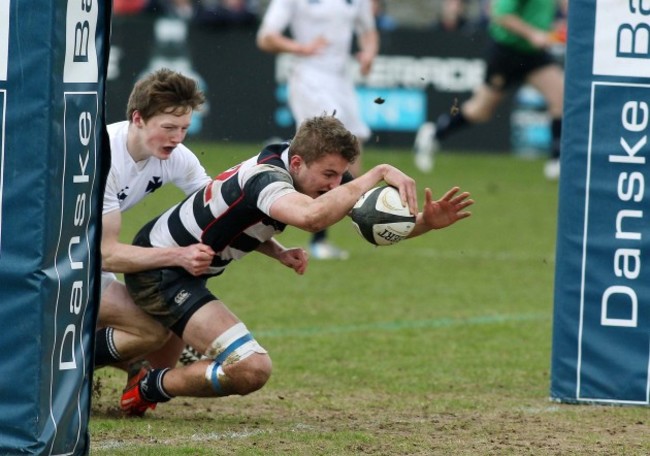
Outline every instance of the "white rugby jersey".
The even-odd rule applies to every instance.
[[[375,25],[370,0],[271,0],[260,28],[260,35],[270,32],[281,33],[288,28],[291,33],[292,38],[302,44],[310,43],[319,37],[323,37],[328,41],[328,45],[317,54],[310,56],[297,56],[296,65],[313,68],[323,72],[342,74],[345,70],[347,61],[351,51],[352,41],[354,33],[362,34],[375,29]]]
[[[207,185],[211,179],[194,154],[180,143],[166,161],[153,157],[136,163],[128,152],[126,147],[129,122],[124,121],[108,125],[107,130],[110,138],[111,156],[111,166],[105,188],[103,204],[103,214],[117,210],[124,211],[135,205],[146,196],[167,183],[173,183],[187,195]]]
[[[207,186],[191,195],[145,226],[136,236],[134,244],[147,247],[167,247],[186,246],[200,242],[210,245],[216,254],[206,275],[219,275],[231,261],[241,258],[278,233],[282,232],[286,225],[271,218],[269,214],[270,208],[277,199],[296,190],[288,170],[288,143],[269,145],[259,154],[220,174]]]

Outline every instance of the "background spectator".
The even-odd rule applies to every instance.
[[[118,16],[130,15],[134,15],[139,14],[145,11],[149,4],[149,0],[114,0],[113,5],[113,13]]]
[[[438,21],[434,25],[434,27],[445,31],[453,31],[460,30],[466,26],[469,22],[467,15],[467,7],[466,0],[443,0],[442,3]]]
[[[202,0],[197,7],[196,20],[201,23],[216,25],[257,25],[258,21],[259,6],[256,2],[248,0]]]

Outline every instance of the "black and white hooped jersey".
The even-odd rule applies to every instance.
[[[241,258],[281,231],[287,226],[269,217],[270,208],[277,199],[295,191],[292,178],[288,171],[288,143],[269,145],[259,154],[223,172],[204,188],[196,192],[145,226],[137,235],[133,244],[154,247],[167,247],[186,246],[200,242],[211,246],[216,254],[207,275],[219,275],[231,261]]]

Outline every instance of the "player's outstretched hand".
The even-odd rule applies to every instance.
[[[475,202],[470,198],[469,192],[457,193],[460,191],[459,187],[454,187],[449,190],[439,199],[434,201],[432,196],[432,192],[430,188],[425,188],[425,202],[422,214],[423,221],[428,228],[433,229],[439,229],[444,228],[453,224],[459,220],[469,217],[472,213],[464,210]]]
[[[195,276],[199,276],[205,273],[210,266],[215,253],[211,247],[205,244],[200,243],[194,244],[181,248],[181,254],[179,258],[180,265],[191,274]]]
[[[279,255],[277,259],[284,265],[288,267],[293,269],[297,274],[302,275],[305,273],[308,263],[308,254],[304,249],[300,248],[289,248],[282,251]]]

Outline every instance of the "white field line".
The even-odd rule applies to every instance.
[[[422,328],[426,329],[447,328],[459,326],[487,325],[526,321],[538,321],[549,320],[553,317],[551,312],[535,312],[531,313],[503,314],[484,315],[462,318],[445,318],[422,320],[413,320],[378,322],[363,324],[343,325],[297,328],[283,328],[255,331],[256,337],[291,337],[349,333],[362,331],[366,332],[397,331],[407,329]]]
[[[273,433],[272,429],[266,430],[257,429],[255,430],[247,430],[239,432],[209,433],[199,433],[191,435],[188,439],[188,442],[204,442],[221,441],[246,439],[251,437]],[[108,451],[118,449],[122,450],[131,448],[136,449],[140,449],[146,446],[146,442],[139,443],[116,440],[107,440],[100,443],[93,443],[91,446],[93,452],[102,451]],[[308,432],[321,431],[316,427],[309,425],[298,423],[291,430],[291,432]],[[164,445],[175,445],[179,443],[179,439],[169,440],[156,439],[155,446]]]
[[[233,432],[217,433],[194,434],[190,437],[192,441],[204,442],[209,441],[232,440],[243,439],[259,435],[267,434],[271,431],[257,430],[252,430],[250,431]]]
[[[409,251],[409,255],[428,258],[447,259],[452,259],[457,260],[461,259],[478,260],[492,260],[508,262],[509,261],[529,261],[544,260],[550,263],[555,263],[555,254],[550,252],[543,254],[536,254],[508,251],[498,251],[494,252],[490,251],[454,250],[442,250],[430,248],[425,248],[421,249],[416,249]],[[394,255],[403,255],[403,253],[395,251]],[[387,252],[387,254],[392,255],[392,252]]]

